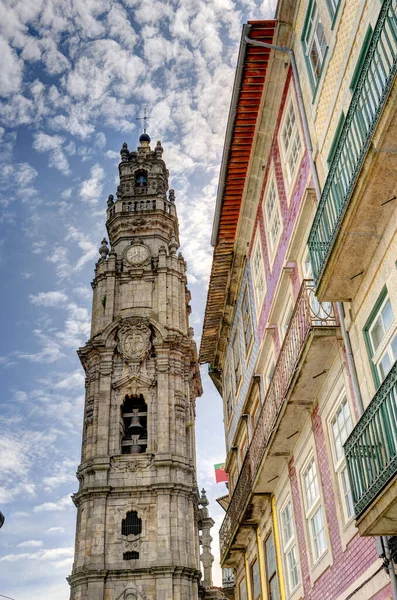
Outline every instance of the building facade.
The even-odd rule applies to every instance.
[[[168,171],[162,157],[163,149],[159,141],[152,150],[149,136],[143,133],[137,151],[130,152],[125,143],[121,151],[120,178],[116,200],[109,195],[106,223],[110,244],[103,240],[93,282],[93,302],[91,338],[78,352],[86,374],[86,393],[81,464],[78,469],[79,489],[73,498],[78,510],[75,555],[72,574],[69,579],[72,600],[190,600],[199,598],[200,570],[199,526],[208,536],[203,553],[206,579],[210,582],[209,529],[211,525],[204,497],[198,497],[195,463],[195,400],[202,392],[193,332],[189,326],[190,294],[187,288],[186,265],[181,253],[177,254],[179,238],[174,192],[168,189]]]
[[[315,0],[296,2],[279,0],[275,21],[255,21],[244,25],[223,158],[212,239],[214,254],[199,360],[210,363],[210,374],[223,398],[229,484],[229,503],[220,532],[221,566],[234,569],[237,599],[298,599],[397,598],[391,561],[387,573],[382,564],[394,542],[369,536],[395,536],[396,414],[396,295],[395,132],[395,74],[397,66],[396,2],[378,2]]]

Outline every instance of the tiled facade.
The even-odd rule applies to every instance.
[[[336,236],[335,247],[349,239],[377,238],[355,255],[330,254],[329,264],[340,291],[344,285],[337,280],[338,263],[346,270],[363,256],[367,266],[345,284],[350,299],[333,294],[332,279],[327,279],[327,268],[312,284],[313,264],[308,253],[308,239],[318,206],[313,187],[317,176],[321,187],[327,182],[330,152],[338,153],[338,138],[353,95],[352,78],[360,77],[367,49],[377,42],[367,32],[381,31],[380,18],[392,32],[395,1],[373,2],[317,0],[294,2],[280,0],[276,13],[279,23],[273,43],[293,46],[317,171],[311,168],[302,119],[297,100],[297,84],[291,68],[269,61],[269,81],[278,83],[279,93],[276,103],[269,84],[263,87],[262,111],[257,120],[258,137],[267,125],[268,146],[253,145],[252,154],[255,158],[262,150],[263,162],[261,170],[252,163],[239,210],[239,224],[231,281],[240,281],[225,353],[220,340],[215,347],[213,369],[222,388],[222,376],[233,366],[233,333],[240,327],[243,376],[230,421],[225,420],[230,503],[220,533],[222,565],[234,569],[237,600],[299,600],[392,599],[393,593],[388,573],[382,566],[382,548],[369,531],[387,515],[395,493],[394,480],[388,483],[374,525],[367,513],[358,520],[354,510],[357,501],[349,456],[344,453],[344,444],[362,424],[362,409],[369,405],[381,382],[374,379],[374,370],[382,374],[397,351],[397,328],[396,217],[392,196],[391,170],[384,170],[389,215],[374,220],[375,234],[366,222],[360,223],[360,196],[370,190],[372,176],[381,176],[376,156],[397,145],[397,127],[394,122],[396,92],[393,87],[377,129],[373,133],[373,146],[353,194],[355,229],[346,224],[351,237]],[[319,46],[327,42],[314,90],[307,71],[314,52],[306,56],[302,37],[308,45],[311,17]],[[250,292],[254,342],[246,363],[244,353],[242,304],[248,288]],[[393,386],[384,387],[392,416],[397,413]],[[379,339],[381,326],[383,338],[371,356],[368,351],[368,339]],[[258,193],[250,195],[251,181],[261,180]],[[275,556],[272,562],[268,549],[273,538]],[[239,262],[239,248],[245,246],[245,255]],[[368,199],[363,218],[370,218]],[[385,385],[394,374],[395,366],[386,377]],[[368,445],[359,456],[369,456]],[[285,22],[290,25],[289,36],[285,34]],[[295,118],[290,119],[291,99]],[[223,314],[219,331],[227,331],[223,324]],[[390,57],[394,50],[390,41]]]

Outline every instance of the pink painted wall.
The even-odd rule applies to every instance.
[[[264,259],[267,292],[258,323],[258,340],[260,344],[267,322],[270,308],[274,297],[274,293],[284,265],[286,252],[295,225],[298,212],[305,190],[310,170],[307,151],[303,154],[296,182],[291,197],[289,207],[287,201],[286,188],[283,175],[281,156],[277,138],[289,88],[292,81],[292,73],[290,69],[283,94],[269,158],[265,172],[260,201],[257,212],[253,236],[250,245],[250,252],[252,252],[254,238],[259,227]],[[273,266],[271,271],[263,220],[262,204],[270,170],[272,165],[274,165],[281,211],[283,229]],[[292,275],[293,291],[296,298],[301,283],[299,277],[296,264]],[[275,339],[276,353],[280,350]],[[300,140],[304,145],[304,139]]]
[[[324,572],[312,587],[310,579],[308,553],[304,532],[303,513],[297,475],[293,458],[289,461],[289,472],[296,528],[296,535],[299,549],[302,580],[305,600],[334,600],[371,566],[377,557],[374,539],[369,537],[361,537],[357,534],[348,544],[345,550],[343,551],[339,530],[339,522],[329,464],[329,460],[325,440],[325,436],[317,404],[312,414],[312,423],[318,463],[318,475],[321,485],[324,503],[324,514],[327,522],[330,546],[328,550],[332,555],[333,564],[328,568]],[[384,600],[390,596],[391,592],[390,583],[377,593],[373,600]],[[359,591],[356,595],[357,600],[361,597]]]

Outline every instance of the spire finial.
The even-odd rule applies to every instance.
[[[144,127],[143,128],[144,130],[139,139],[140,142],[146,142],[150,143],[151,140],[149,135],[147,133],[147,122],[151,116],[152,115],[148,115],[147,108],[145,105],[144,109],[144,113],[142,117],[136,117],[136,120],[142,120],[143,122]]]

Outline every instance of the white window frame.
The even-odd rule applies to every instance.
[[[389,293],[386,293],[385,297],[376,313],[372,317],[370,326],[368,328],[368,337],[370,342],[372,355],[371,359],[380,382],[384,380],[388,373],[383,377],[380,366],[383,360],[387,354],[390,362],[390,369],[397,359],[397,356],[394,356],[392,345],[397,335],[397,323]],[[393,318],[387,330],[385,330],[384,335],[377,348],[375,350],[374,348],[372,336],[372,332],[388,301],[390,304],[391,310],[393,314]]]
[[[280,333],[281,343],[283,343],[294,311],[294,305],[291,292],[290,292],[284,305],[281,319],[280,324]]]
[[[269,175],[262,204],[262,210],[265,227],[269,259],[269,262],[272,267],[277,251],[279,243],[283,230],[283,220],[282,216],[277,182],[274,169],[274,165],[272,165]],[[274,203],[269,216],[268,212],[268,205],[270,198],[274,193]],[[273,228],[278,221],[278,228],[276,236],[274,238],[272,232]]]
[[[272,350],[269,357],[264,370],[263,379],[265,395],[266,395],[270,385],[274,372],[276,363],[273,350]]]
[[[253,250],[251,257],[251,269],[254,293],[255,304],[257,320],[259,320],[261,311],[266,293],[267,289],[262,245],[259,226],[258,227],[255,238]]]
[[[324,25],[320,15],[317,0],[313,0],[310,7],[310,11],[303,38],[303,47],[308,70],[309,70],[309,76],[313,91],[315,93],[322,75],[328,48],[328,42],[325,33]],[[320,65],[319,71],[318,75],[316,72],[310,56],[312,53],[312,48],[315,46],[320,60],[318,64]],[[325,49],[322,45],[318,33],[318,27],[320,23],[322,31],[322,33],[325,43]],[[310,28],[310,34],[307,33]]]
[[[234,374],[233,379],[233,384],[235,392],[235,400],[237,400],[238,393],[240,386],[242,378],[242,368],[241,351],[240,344],[239,329],[237,324],[232,340],[231,350],[233,359],[233,370]]]
[[[254,334],[252,314],[251,307],[251,299],[249,287],[248,282],[247,282],[244,289],[241,302],[241,310],[243,331],[245,354],[246,359],[248,358],[254,342]],[[247,335],[249,335],[249,339],[247,339]],[[250,331],[250,334],[247,332]]]
[[[283,562],[284,570],[287,576],[286,579],[288,597],[292,596],[295,591],[297,590],[301,583],[301,577],[299,555],[296,540],[294,517],[294,511],[292,503],[292,499],[290,495],[288,495],[279,511],[279,525],[281,533],[281,546],[283,558]],[[291,518],[292,534],[287,540],[285,537],[285,531],[283,515],[287,509],[288,504],[291,512]],[[291,574],[290,563],[289,558],[292,554],[296,557],[295,565],[297,569],[298,579],[294,586],[293,584]]]
[[[333,410],[327,420],[330,443],[334,469],[336,476],[343,508],[344,525],[347,526],[354,518],[354,512],[353,501],[347,469],[345,457],[343,450],[343,444],[354,427],[350,405],[344,388],[341,394],[339,394]],[[341,440],[342,453],[339,457],[337,456],[336,443],[336,439],[334,433],[334,425],[335,419],[339,413],[343,405],[348,406],[350,426],[346,430],[348,434],[340,436]],[[349,515],[348,507],[349,502],[348,497],[350,491],[350,501],[352,505],[352,513]],[[345,486],[346,480],[348,489]]]
[[[233,387],[230,360],[227,365],[225,370],[224,385],[224,399],[225,403],[226,423],[227,425],[230,422],[233,414],[233,409],[234,405],[233,398]],[[229,405],[230,407],[230,414],[229,411]]]
[[[328,544],[326,522],[326,517],[322,500],[321,491],[321,483],[318,474],[318,467],[313,453],[311,453],[307,459],[301,471],[301,485],[303,500],[304,513],[307,533],[309,538],[313,567],[321,561],[328,551]],[[317,553],[316,539],[320,536],[314,537],[314,529],[316,516],[321,515],[322,527],[325,543],[321,552]],[[306,483],[306,476],[311,466],[314,467],[315,478],[311,482],[315,482],[314,486],[311,490],[311,494],[316,494],[308,502],[308,489]]]
[[[293,82],[291,80],[290,88],[286,100],[278,135],[278,143],[282,160],[282,167],[288,203],[290,202],[290,198],[296,182],[297,177],[299,173],[301,161],[305,150],[299,114]],[[294,123],[289,138],[289,143],[287,147],[285,144],[284,135],[291,110],[293,111],[294,117]],[[290,161],[297,145],[296,154],[294,164],[291,169]]]

